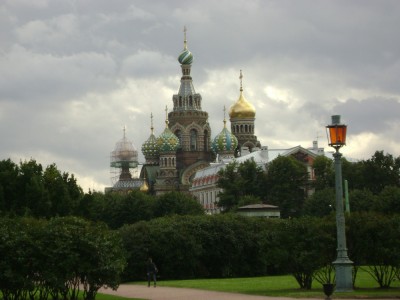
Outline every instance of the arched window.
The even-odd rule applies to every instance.
[[[190,150],[192,151],[197,150],[197,131],[194,129],[193,128],[190,132]]]

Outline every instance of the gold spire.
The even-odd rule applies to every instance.
[[[225,104],[223,109],[224,113],[224,117],[223,121],[224,125],[224,128],[226,128],[226,109]]]
[[[242,70],[240,70],[240,77],[239,75],[240,83],[240,95],[238,101],[230,107],[229,114],[230,118],[254,118],[255,116],[255,109],[253,105],[249,102],[247,101],[243,95],[243,83],[242,81],[243,77]]]
[[[187,42],[186,35],[187,29],[185,25],[184,27],[184,31],[183,29],[184,33],[184,50],[187,50]]]
[[[165,124],[166,124],[166,128],[168,128],[168,111],[167,104],[165,110],[166,115]]]
[[[242,92],[243,91],[242,80],[243,79],[242,70],[240,70],[240,77],[239,75],[240,83],[240,91]]]

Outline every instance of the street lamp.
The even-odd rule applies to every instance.
[[[336,291],[341,292],[348,292],[353,290],[352,277],[352,266],[353,262],[348,258],[346,243],[345,228],[345,223],[343,199],[342,176],[341,158],[342,154],[338,151],[342,146],[346,145],[346,138],[347,126],[343,124],[340,124],[340,115],[334,115],[332,118],[332,124],[327,126],[326,126],[329,145],[336,150],[334,154],[335,174],[336,202],[336,216],[337,238],[337,257],[333,264],[335,266],[336,276]]]

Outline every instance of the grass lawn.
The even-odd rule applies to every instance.
[[[128,298],[122,297],[111,295],[104,294],[98,293],[96,296],[96,300],[126,300],[130,299],[128,300],[133,300],[133,298]],[[145,300],[143,299],[135,299],[138,300]]]
[[[181,280],[161,281],[157,282],[159,286],[181,287],[186,288],[193,288],[217,291],[242,293],[246,294],[272,296],[278,297],[309,298],[317,297],[324,298],[322,287],[318,282],[314,281],[312,290],[301,290],[298,285],[293,276],[286,275],[284,276],[271,276],[247,278],[215,279]],[[400,298],[400,281],[395,281],[390,289],[380,289],[367,272],[360,270],[357,277],[356,284],[356,288],[353,292],[343,293],[334,293],[333,298]]]

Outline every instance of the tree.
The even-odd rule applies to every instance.
[[[18,185],[17,178],[18,180],[19,169],[18,165],[13,162],[9,159],[0,161],[0,209],[3,213],[8,212],[16,208],[15,202],[17,198],[18,189]]]
[[[385,214],[400,214],[400,187],[394,186],[385,186],[382,191],[381,191],[377,197],[377,199],[375,202],[375,210],[378,212]]]
[[[349,248],[349,253],[350,257],[354,262],[355,268],[366,265],[365,270],[374,278],[381,288],[388,288],[396,277],[396,273],[397,269],[400,264],[400,254],[398,250],[400,247],[400,219],[398,215],[391,216],[374,213],[362,213],[358,214],[352,214],[348,219],[349,230],[348,234]]]
[[[295,277],[301,288],[306,289],[311,289],[313,277],[316,272],[333,261],[335,256],[335,240],[334,236],[335,228],[334,223],[332,219],[311,218],[300,218],[287,220],[281,224],[279,232],[279,244],[285,246],[280,248],[285,262],[286,270]]]
[[[375,210],[377,200],[377,196],[373,194],[370,190],[369,190],[365,188],[361,190],[358,189],[350,190],[349,195],[350,212],[367,212]]]
[[[104,196],[104,205],[101,220],[105,222],[113,229],[117,229],[126,224],[131,224],[143,220],[150,220],[153,216],[154,197],[137,191],[133,191],[128,194],[108,193]]]
[[[308,174],[305,165],[292,157],[279,156],[268,165],[267,174],[267,183],[268,189],[267,193],[269,202],[280,207],[282,217],[284,218],[298,216],[301,214],[303,204],[306,195],[305,190],[308,179]]]
[[[219,196],[219,206],[223,207],[225,212],[234,211],[238,206],[248,202],[249,198],[242,198],[249,196],[254,198],[249,202],[254,202],[254,199],[257,198],[257,204],[264,200],[265,202],[266,181],[266,177],[265,173],[260,166],[257,165],[254,160],[247,160],[242,163],[233,162],[227,165],[226,168],[220,170],[218,174],[219,178],[217,186],[223,189]]]
[[[333,168],[333,164],[332,160],[322,155],[318,155],[315,159],[313,163],[313,167],[316,179],[314,184],[315,188],[315,190],[322,190],[326,188],[330,188],[334,187],[335,181],[334,182],[335,177]]]
[[[309,216],[319,217],[323,217],[332,214],[335,210],[336,205],[335,204],[335,190],[332,188],[324,188],[326,189],[318,190],[312,195],[306,199],[303,208],[303,214]]]
[[[179,192],[169,192],[156,197],[154,205],[154,216],[159,217],[173,215],[200,215],[204,214],[204,210],[200,203],[193,196]]]
[[[395,158],[390,154],[384,154],[383,151],[376,151],[372,158],[363,162],[363,175],[365,179],[364,186],[368,186],[369,189],[375,194],[379,193],[387,186],[400,186],[400,157]]]

